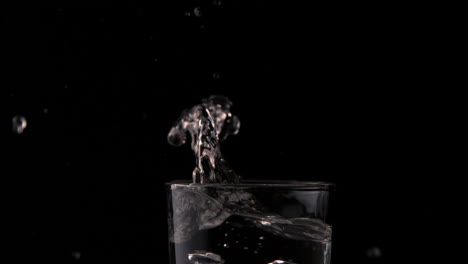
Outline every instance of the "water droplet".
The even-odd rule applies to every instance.
[[[154,58],[154,62],[158,62],[158,58]]]
[[[191,16],[191,13],[189,12],[185,12],[185,16]]]
[[[213,0],[212,3],[213,5],[217,6],[221,6],[222,5],[222,1],[220,0]]]
[[[227,243],[223,245],[225,248],[229,248],[229,243],[228,245]]]
[[[67,89],[68,87],[67,83],[66,85],[65,83],[64,88]]]
[[[195,7],[194,10],[194,12],[193,12],[195,16],[199,17],[202,16],[202,12],[200,8],[201,7]]]
[[[226,238],[228,235],[228,233],[225,233]]]
[[[236,244],[240,243],[238,242],[240,241],[235,241]]]
[[[180,130],[178,127],[172,127],[168,135],[168,141],[171,145],[176,146],[180,146],[186,143],[186,136],[185,131]]]
[[[260,235],[259,240],[264,240],[265,239],[262,235],[261,237]]]
[[[78,260],[79,259],[81,258],[81,253],[78,251],[74,251],[71,253],[73,258]]]
[[[244,250],[248,250],[250,248],[246,247],[243,247]]]
[[[18,134],[22,134],[27,126],[27,121],[25,117],[18,115],[16,116],[14,116],[12,120],[12,126],[13,132],[17,133]]]
[[[43,111],[44,114],[48,114],[49,110],[46,108],[44,108]]]
[[[213,73],[212,75],[213,79],[220,79],[220,77],[221,77],[219,73]]]
[[[369,258],[380,258],[382,254],[382,252],[380,248],[378,247],[373,247],[369,248],[366,252],[366,256]]]
[[[258,251],[253,251],[254,254],[258,254]]]

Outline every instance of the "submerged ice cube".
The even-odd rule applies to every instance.
[[[225,191],[221,191],[217,193],[213,193],[209,195],[204,192],[203,185],[181,185],[179,186],[175,185],[172,190],[172,198],[173,216],[169,221],[169,226],[173,228],[170,233],[172,234],[171,241],[176,243],[180,243],[189,240],[197,231],[201,230],[214,228],[222,224],[229,216],[242,212],[255,210],[256,203],[251,193],[239,191],[235,192]]]
[[[288,261],[280,260],[275,260],[272,262],[266,263],[269,264],[296,264],[296,263]]]
[[[188,255],[188,260],[189,258],[190,263],[195,264],[220,264],[224,263],[224,261],[221,257],[221,256],[214,253],[208,252],[206,253],[192,253]]]

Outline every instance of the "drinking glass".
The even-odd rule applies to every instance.
[[[285,264],[289,263],[302,264],[330,264],[331,234],[332,229],[327,216],[331,191],[334,185],[326,182],[276,181],[246,181],[236,184],[194,184],[187,181],[175,181],[166,184],[167,190],[170,264],[216,264],[220,263],[231,264],[245,263],[260,264]]]

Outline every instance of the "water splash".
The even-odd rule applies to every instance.
[[[202,100],[202,104],[196,105],[190,109],[184,111],[179,119],[171,129],[168,135],[168,142],[174,146],[181,146],[187,142],[187,134],[191,135],[191,147],[195,154],[196,158],[196,167],[193,172],[193,183],[239,183],[239,178],[228,165],[223,158],[220,150],[219,141],[225,140],[230,135],[236,135],[240,127],[240,122],[238,118],[231,114],[230,110],[232,103],[229,99],[223,96],[210,96],[209,98]]]
[[[17,115],[12,118],[12,131],[18,134],[22,134],[27,126],[27,121],[25,117],[23,116]]]

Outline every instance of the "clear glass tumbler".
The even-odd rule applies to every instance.
[[[174,181],[167,184],[168,206],[169,246],[171,264],[216,264],[220,263],[231,264],[245,263],[260,264],[282,263],[311,264],[330,264],[331,246],[331,226],[327,219],[327,214],[332,184],[321,182],[269,181],[246,181],[239,184],[192,184],[187,181]]]

